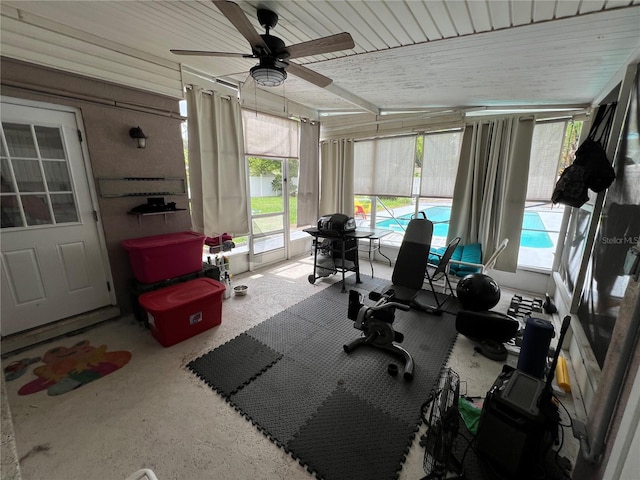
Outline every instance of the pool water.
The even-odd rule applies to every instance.
[[[433,236],[446,237],[448,232],[450,212],[450,207],[432,207],[420,211],[426,214],[428,219],[434,223],[434,229]],[[411,214],[407,214],[394,218],[396,219],[387,219],[376,222],[376,227],[393,230],[395,232],[402,233],[406,230],[407,226],[413,215]]]
[[[534,248],[551,248],[554,244],[548,234],[545,230],[545,226],[537,212],[525,212],[521,237],[520,246]],[[448,233],[450,213],[450,207],[446,206],[437,206],[421,210],[434,224],[434,229],[433,236],[440,237],[446,237]],[[410,213],[393,219],[387,219],[376,222],[376,227],[393,230],[395,232],[400,233],[404,232],[412,216]]]
[[[551,238],[545,230],[545,226],[537,212],[524,212],[523,229],[521,235],[521,240],[520,245],[524,247],[539,248],[549,248],[553,247],[553,242]]]

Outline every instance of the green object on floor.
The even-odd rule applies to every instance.
[[[480,408],[474,405],[466,399],[462,397],[458,399],[458,407],[463,419],[466,426],[470,432],[474,435],[478,434],[477,433],[478,426],[481,412]]]

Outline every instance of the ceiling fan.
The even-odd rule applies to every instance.
[[[231,57],[256,58],[260,62],[250,69],[250,74],[259,85],[269,87],[281,85],[287,77],[287,71],[298,77],[322,88],[326,87],[332,83],[331,79],[299,64],[290,62],[289,59],[327,53],[354,48],[355,44],[350,34],[345,32],[308,41],[288,46],[279,38],[270,34],[270,30],[276,26],[278,21],[278,15],[273,11],[266,9],[257,9],[258,22],[265,28],[266,33],[262,34],[258,33],[240,7],[234,2],[223,0],[212,0],[220,11],[249,42],[252,50],[252,54],[190,50],[170,50],[173,54],[182,55]]]

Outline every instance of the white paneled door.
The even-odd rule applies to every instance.
[[[45,106],[19,105],[3,99],[1,114],[1,276],[1,308],[0,333],[4,336],[40,326],[114,303],[109,282],[110,276],[104,253],[102,233],[98,224],[81,145],[76,113]]]

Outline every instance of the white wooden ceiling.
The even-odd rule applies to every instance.
[[[640,60],[640,0],[379,0],[375,1],[277,0],[271,1],[237,1],[259,33],[264,33],[256,18],[256,8],[267,7],[281,16],[273,33],[289,45],[345,31],[354,36],[355,49],[295,60],[334,80],[333,84],[323,90],[290,74],[284,85],[269,91],[317,112],[373,111],[377,113],[445,108],[588,105],[621,80],[626,65]],[[177,57],[168,49],[191,49],[251,53],[249,44],[210,1],[18,1],[2,0],[2,55],[180,97],[181,85],[189,72],[238,84],[247,81],[246,96],[255,91],[255,84],[246,80],[255,59],[207,57]]]

